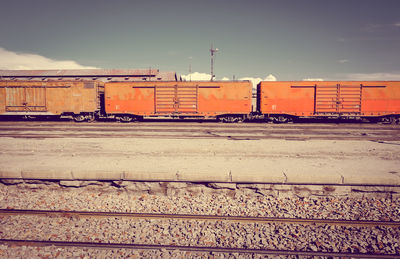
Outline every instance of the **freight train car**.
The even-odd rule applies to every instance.
[[[400,121],[400,81],[290,81],[282,82],[260,82],[257,87],[257,112],[276,122],[286,122],[298,117],[321,118],[366,118],[370,120],[394,123]]]
[[[72,118],[76,121],[82,121],[94,119],[96,114],[100,111],[100,95],[103,90],[102,82],[93,81],[4,81],[0,81],[0,115],[37,117],[40,116],[67,116]]]
[[[195,118],[201,119],[206,118],[216,118],[222,121],[229,122],[234,122],[243,121],[251,112],[252,106],[252,85],[250,81],[218,82],[113,82],[105,83],[105,113],[126,122],[145,117]]]

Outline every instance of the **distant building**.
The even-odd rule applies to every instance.
[[[175,72],[161,72],[157,69],[76,69],[72,70],[0,70],[0,80],[12,80],[21,81],[32,80],[36,81],[61,80],[96,80],[105,82],[116,81],[177,81],[178,79]]]

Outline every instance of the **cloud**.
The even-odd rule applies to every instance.
[[[188,80],[197,81],[209,81],[211,77],[211,75],[206,73],[203,73],[195,72],[190,74],[184,75],[181,76],[183,80],[190,81]],[[252,82],[253,86],[254,89],[260,81],[277,81],[277,79],[274,75],[270,74],[265,77],[266,78],[256,77],[242,77],[237,79],[240,80],[247,80]],[[230,78],[226,77],[222,77],[222,79],[218,79],[218,78],[215,80],[227,81],[231,80]]]
[[[324,81],[324,79],[322,78],[307,78],[303,79],[303,81]]]
[[[374,32],[383,27],[385,26],[381,24],[371,24],[371,23],[366,25],[362,28],[361,29],[362,31],[369,32]]]
[[[368,81],[366,80],[372,81],[376,81],[383,80],[381,81],[390,80],[400,80],[400,72],[396,73],[388,73],[382,72],[379,72],[375,73],[354,73],[346,74],[345,76],[347,80],[364,81]]]
[[[341,59],[337,61],[342,64],[347,63],[350,61],[347,59]]]
[[[252,77],[243,77],[238,79],[241,80],[248,80],[252,82],[253,86],[254,89],[258,84],[259,83],[261,82],[259,81],[277,81],[277,79],[274,75],[270,74],[264,78],[256,77],[258,78]]]
[[[190,81],[190,80],[195,81],[209,81],[211,79],[211,75],[206,73],[195,72],[190,74],[184,75],[181,76],[183,80]]]
[[[394,22],[396,23],[384,24],[366,24],[363,28],[362,26],[361,31],[367,32],[369,33],[373,33],[384,30],[393,30],[393,27],[400,27],[400,22]]]
[[[0,69],[19,70],[27,70],[31,69],[35,70],[44,69],[93,69],[97,67],[85,66],[81,65],[74,61],[70,60],[54,60],[37,54],[17,52],[10,51],[0,47]]]

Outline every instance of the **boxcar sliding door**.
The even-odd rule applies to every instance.
[[[343,85],[338,84],[334,85],[316,85],[315,90],[315,114],[359,114],[361,111],[361,100],[362,88],[361,84],[359,85]]]
[[[158,114],[190,114],[197,113],[198,109],[198,86],[194,85],[186,85],[167,85],[155,86],[155,112]]]
[[[21,111],[22,112],[31,112],[46,111],[46,88],[41,86],[29,86],[25,87],[13,86],[7,86],[6,89],[6,111],[15,112]]]

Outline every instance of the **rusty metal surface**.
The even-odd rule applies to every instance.
[[[60,115],[64,113],[71,113],[75,114],[84,113],[92,113],[99,109],[98,104],[98,98],[100,82],[91,82],[90,86],[86,81],[48,81],[44,82],[36,81],[0,81],[0,115],[9,115],[7,114],[17,115],[19,111],[25,115],[29,115],[29,113],[46,112],[46,115]]]
[[[40,80],[59,79],[63,79],[88,80],[99,80],[104,82],[111,81],[141,81],[145,80],[152,81],[176,81],[177,79],[176,73],[168,71],[161,72],[157,69],[77,69],[73,70],[0,70],[0,80]]]
[[[258,86],[258,110],[264,114],[279,114],[300,116],[380,116],[400,114],[400,81],[316,81],[312,82],[300,81],[286,81],[284,82],[261,82]]]
[[[35,112],[40,111],[46,111],[46,89],[42,87],[33,87],[29,88],[25,87],[14,87],[10,88],[6,88],[6,111],[10,112],[25,111],[29,112],[30,110]]]

